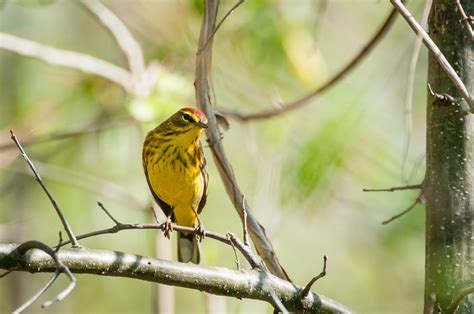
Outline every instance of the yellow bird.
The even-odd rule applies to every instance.
[[[202,228],[198,215],[206,204],[208,181],[208,174],[201,144],[199,140],[200,136],[207,125],[207,119],[204,113],[194,108],[182,108],[169,118],[147,134],[144,142],[142,154],[143,165],[146,178],[153,197],[168,218],[165,234],[169,239],[170,221],[182,226],[195,227],[198,220],[198,228]],[[201,261],[198,241],[194,234],[178,233],[178,261],[183,262],[192,262],[197,264]]]

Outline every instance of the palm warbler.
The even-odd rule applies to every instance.
[[[195,227],[196,219],[201,227],[198,215],[202,210],[206,202],[208,182],[208,176],[205,159],[199,137],[207,126],[207,117],[200,111],[193,108],[183,108],[169,118],[147,134],[143,146],[142,157],[144,170],[147,181],[155,200],[168,218],[165,234],[169,238],[170,221],[182,226]],[[193,234],[178,233],[178,261],[183,262],[192,262],[198,264],[200,260],[200,256],[198,240]]]

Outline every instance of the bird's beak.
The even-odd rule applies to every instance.
[[[200,121],[199,122],[195,122],[194,124],[199,127],[205,129],[209,128],[207,127],[209,126],[205,123]]]

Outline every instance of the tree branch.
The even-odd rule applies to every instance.
[[[19,149],[22,156],[34,174],[38,183],[39,183],[45,193],[49,199],[61,221],[62,224],[68,236],[70,241],[74,247],[80,247],[80,246],[68,222],[58,204],[50,192],[41,178],[34,165],[29,158],[12,130],[10,130],[11,138]]]
[[[99,19],[99,20],[111,33],[116,40],[120,48],[127,58],[130,70],[136,81],[139,81],[145,70],[145,62],[142,49],[139,43],[135,39],[131,33],[125,25],[114,13],[98,0],[81,0],[82,4]]]
[[[393,5],[399,12],[407,22],[412,29],[418,36],[422,36],[424,44],[433,55],[435,59],[440,66],[449,78],[460,94],[465,100],[469,106],[472,113],[474,113],[474,97],[470,95],[466,87],[458,75],[449,62],[438,47],[431,38],[426,32],[413,17],[408,9],[404,5],[401,0],[389,0]]]
[[[58,252],[58,257],[72,272],[107,276],[124,277],[194,289],[224,296],[262,300],[273,305],[272,293],[274,293],[288,310],[304,310],[310,312],[339,313],[352,313],[349,309],[326,297],[311,292],[304,300],[300,297],[301,288],[271,275],[266,275],[260,271],[254,270],[249,271],[245,270],[235,271],[220,267],[207,267],[191,264],[178,263],[115,251],[107,251],[87,249],[65,249]],[[15,254],[18,244],[0,244],[0,268],[34,273],[39,272],[52,272],[56,271],[56,265],[49,255],[39,250],[32,249],[25,255]]]
[[[282,266],[281,266],[270,242],[266,235],[264,230],[252,213],[239,188],[231,166],[227,159],[221,140],[216,118],[213,109],[213,86],[211,70],[212,64],[212,49],[213,39],[211,35],[215,28],[219,2],[216,0],[208,0],[204,2],[204,15],[202,23],[197,51],[201,51],[196,57],[196,76],[195,80],[196,100],[198,107],[207,115],[209,128],[207,130],[207,134],[209,145],[213,154],[214,160],[229,197],[243,222],[244,217],[243,212],[245,207],[247,214],[247,221],[248,231],[258,253],[272,274],[284,279],[290,280]]]
[[[270,118],[300,108],[308,103],[308,101],[330,88],[358,65],[373,49],[390,28],[397,15],[395,9],[393,9],[381,27],[369,41],[345,66],[324,84],[308,94],[287,104],[281,106],[276,109],[264,110],[260,112],[247,114],[226,110],[219,107],[218,111],[227,116],[235,118],[243,121],[258,120]]]
[[[71,51],[59,49],[43,44],[4,33],[0,32],[0,49],[4,49],[21,55],[35,58],[47,63],[76,69],[86,73],[97,75],[116,83],[124,88],[127,92],[133,92],[132,78],[129,72],[122,68],[108,62],[89,55]]]

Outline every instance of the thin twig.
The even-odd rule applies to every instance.
[[[410,185],[395,187],[388,188],[382,189],[363,189],[364,192],[390,192],[408,190],[422,189],[422,184],[416,184],[414,185]]]
[[[409,207],[398,214],[393,216],[390,218],[382,222],[384,225],[389,223],[401,217],[409,212],[417,205],[422,203],[423,202],[423,198],[421,193]]]
[[[460,4],[460,0],[454,0],[455,4],[456,4],[461,15],[462,20],[471,37],[472,40],[474,40],[474,33],[473,29],[471,25],[472,18],[468,17],[464,10],[464,9],[461,3]]]
[[[70,279],[70,283],[63,291],[59,293],[53,301],[48,301],[43,304],[42,309],[56,302],[63,300],[74,288],[76,284],[76,280],[74,276],[70,271],[68,267],[66,266],[58,259],[57,252],[47,245],[41,242],[37,241],[28,241],[19,245],[16,249],[19,255],[24,255],[28,251],[32,249],[37,249],[42,251],[49,255],[54,261],[56,265],[56,269],[55,273],[52,278],[48,281],[44,287],[42,288],[26,302],[20,306],[20,307],[13,311],[14,314],[20,313],[27,308],[34,302],[46,291],[47,291],[59,276],[61,273],[65,273],[68,277]],[[59,242],[58,247],[61,246],[62,239],[61,237]]]
[[[116,225],[120,225],[121,223],[111,215],[101,202],[98,201],[97,203],[98,205],[106,214]]]
[[[197,54],[199,54],[207,47],[208,43],[212,40],[214,36],[217,32],[223,23],[234,11],[236,9],[246,0],[238,0],[238,2],[231,7],[231,8],[224,16],[214,29],[213,31],[207,40],[202,47],[198,50]]]
[[[133,92],[132,80],[129,72],[118,66],[92,56],[76,52],[59,49],[43,44],[34,41],[21,38],[15,36],[0,32],[0,49],[4,49],[24,56],[32,57],[51,64],[63,66],[79,70],[86,73],[97,75],[116,83],[124,88],[127,92]]]
[[[301,293],[301,297],[304,298],[308,295],[312,286],[316,281],[325,276],[326,276],[327,257],[328,256],[324,255],[323,260],[323,269],[320,274],[319,274],[310,280]]]
[[[99,20],[112,34],[124,54],[126,55],[131,72],[138,82],[145,71],[145,62],[142,49],[139,43],[135,39],[131,33],[125,25],[112,11],[99,1],[95,0],[81,0],[82,4],[99,19]]]
[[[113,227],[102,229],[76,236],[79,240],[105,234],[114,234],[126,230],[138,230],[151,229],[165,231],[166,222],[154,224],[137,224],[121,223],[115,218],[110,213],[101,203],[99,206],[115,224]],[[235,246],[247,260],[252,268],[264,269],[262,264],[256,258],[250,248],[244,245],[240,239],[231,233],[225,235],[214,232],[203,230],[204,236],[221,242],[226,244]],[[182,226],[172,223],[173,230],[193,234],[200,232],[197,228]],[[66,241],[59,246],[63,246],[71,242],[70,241]]]
[[[151,206],[150,208],[155,221],[158,224],[160,224],[160,220],[159,220],[154,206]]]
[[[235,261],[237,269],[239,270],[241,269],[240,262],[237,252],[236,248],[229,234],[227,234],[227,238],[228,238],[234,252],[235,256]]]
[[[458,75],[449,62],[431,38],[426,32],[418,23],[411,14],[409,10],[405,7],[401,0],[389,0],[393,5],[399,12],[417,35],[421,35],[426,46],[433,55],[435,59],[464,99],[465,99],[471,110],[471,112],[474,112],[474,98],[469,93],[466,87]]]
[[[459,306],[461,302],[464,298],[470,294],[474,293],[474,286],[469,286],[461,291],[459,294],[457,294],[447,309],[447,313],[450,314],[454,314]]]
[[[65,230],[68,235],[70,241],[74,247],[80,247],[80,246],[67,220],[63,214],[58,204],[49,191],[41,178],[34,165],[29,158],[12,130],[10,130],[11,135],[11,139],[13,140],[20,151],[21,154],[34,174],[37,181],[40,185],[48,197],[55,210],[61,221]]]
[[[308,101],[330,88],[358,65],[372,50],[389,29],[397,15],[395,9],[393,9],[381,27],[363,48],[338,72],[325,83],[308,94],[300,98],[282,106],[268,110],[264,110],[260,112],[248,114],[225,110],[220,108],[218,110],[224,115],[244,121],[265,119],[276,116],[300,108],[308,103]]]
[[[242,199],[243,209],[243,237],[244,245],[250,247],[250,243],[248,237],[248,228],[247,224],[248,224],[247,220],[248,216],[245,204],[246,204],[245,197],[245,195],[242,195],[243,201]]]
[[[272,290],[271,295],[274,305],[275,309],[284,314],[288,314],[289,312],[282,302],[281,301],[277,296],[275,292],[273,291]]]
[[[401,165],[401,170],[402,178],[406,180],[405,173],[405,167],[409,152],[412,134],[413,124],[413,118],[412,114],[413,108],[413,94],[415,82],[416,69],[423,40],[421,35],[417,35],[410,60],[407,81],[406,85],[405,104],[405,119],[406,139]],[[429,15],[432,5],[432,0],[427,0],[422,14],[421,21],[421,26],[426,27]]]

